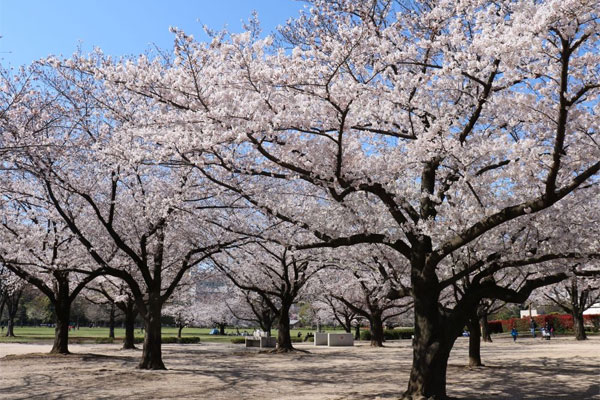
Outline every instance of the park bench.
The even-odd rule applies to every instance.
[[[277,347],[276,346],[276,337],[267,336],[266,332],[265,332],[259,330],[255,331],[253,336],[245,337],[245,347],[273,348]]]

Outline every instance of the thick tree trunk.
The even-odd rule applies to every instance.
[[[7,311],[8,316],[7,321],[7,330],[6,337],[15,337],[14,330],[14,322],[18,309],[19,304],[23,291],[24,290],[20,290],[6,297],[6,301]]]
[[[125,314],[125,335],[123,344],[122,349],[136,349],[135,344],[134,329],[135,331],[135,318],[137,313],[134,304],[131,302],[124,306],[123,310]]]
[[[266,333],[269,338],[271,335],[271,331],[273,323],[272,313],[271,311],[267,309],[268,310],[263,310],[259,313],[260,312],[254,312],[257,317],[257,321],[261,330]]]
[[[447,364],[450,352],[457,336],[449,337],[443,332],[442,327],[438,330],[432,327],[438,325],[435,321],[438,317],[433,315],[425,316],[416,316],[415,337],[413,348],[413,363],[409,381],[408,388],[404,395],[404,399],[428,399],[443,400],[448,398],[446,394],[446,380]]]
[[[586,340],[587,338],[584,328],[584,321],[583,314],[579,312],[573,312],[572,314],[574,326],[574,329],[576,340]]]
[[[370,318],[370,323],[371,343],[370,343],[372,347],[383,347],[384,335],[384,329],[382,320],[381,315],[376,314],[372,314]]]
[[[439,295],[435,292],[437,285],[437,281],[435,277],[424,278],[418,269],[413,268],[411,279],[413,286],[414,311],[415,327],[413,346],[413,361],[407,390],[402,398],[408,400],[433,399],[438,400],[447,399],[446,390],[446,376],[448,357],[457,337],[461,332],[466,322],[464,319],[453,321],[442,315],[438,302]]]
[[[474,316],[474,317],[469,319],[468,323],[469,333],[470,331],[469,340],[469,352],[468,356],[469,360],[469,366],[482,366],[480,349],[481,347],[481,333],[480,326],[478,318]]]
[[[162,360],[161,339],[161,304],[158,298],[160,294],[150,293],[150,298],[147,305],[147,315],[144,316],[145,326],[145,333],[142,358],[138,366],[139,369],[161,370],[166,368]]]
[[[263,329],[266,333],[269,338],[271,335],[272,325],[273,321],[272,320],[264,323],[263,324],[264,328]]]
[[[484,343],[485,342],[491,343],[492,342],[491,335],[488,323],[488,317],[487,313],[484,312],[479,315],[479,323],[481,331],[481,337]]]
[[[355,335],[354,340],[360,340],[360,323],[357,322],[355,328]]]
[[[59,290],[56,296],[56,301],[54,302],[56,322],[54,342],[50,354],[69,354],[68,346],[70,315],[70,310],[71,304],[69,298],[68,281],[64,282],[58,282]]]
[[[345,315],[344,318],[344,322],[345,322],[343,327],[346,333],[351,333],[352,328],[351,323],[351,319],[349,316]]]
[[[291,340],[290,332],[289,315],[289,311],[290,305],[282,304],[279,314],[278,323],[277,351],[285,352],[294,350]]]
[[[109,320],[109,338],[114,339],[115,337],[115,307],[114,303],[111,303],[110,307]]]
[[[181,336],[182,330],[184,326],[183,324],[178,324],[178,331],[177,338],[180,339],[181,339]]]
[[[15,337],[14,330],[14,315],[12,318],[9,314],[7,321],[7,330],[6,337]]]
[[[220,323],[218,324],[219,330],[219,334],[221,335],[225,335],[225,330],[226,324],[222,323]]]

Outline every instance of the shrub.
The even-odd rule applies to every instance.
[[[600,329],[600,315],[594,314],[596,315],[584,315],[584,322],[585,326],[590,328],[592,332],[598,332]]]
[[[105,337],[100,337],[102,338],[97,338],[95,339],[95,343],[100,344],[112,344],[116,342],[120,342],[122,340],[120,339],[116,340],[111,338]],[[135,337],[134,340],[134,344],[142,344],[144,340],[143,337]],[[162,338],[162,343],[166,343],[165,340],[169,338]]]
[[[573,319],[571,315],[567,314],[547,314],[533,317],[538,329],[544,327],[547,322],[554,327],[554,331],[557,333],[563,333],[573,330]],[[511,318],[506,320],[496,321],[490,321],[490,323],[500,323],[504,332],[509,332],[514,326],[518,331],[525,332],[530,331],[530,320],[528,316],[523,318]]]
[[[399,329],[388,329],[384,330],[384,340],[393,340],[406,339],[410,339],[414,333],[414,328],[401,328]],[[360,335],[360,340],[371,340],[371,332],[368,330],[361,330]]]
[[[163,337],[162,339],[162,343],[167,344],[177,343],[180,344],[191,344],[200,343],[200,337],[195,336],[193,337],[183,337],[179,338],[175,337]]]
[[[244,344],[245,342],[245,337],[235,337],[230,339],[231,343],[236,344]],[[301,343],[303,342],[303,338],[301,337],[291,337],[291,342],[294,343]]]
[[[501,321],[489,321],[488,324],[488,329],[490,333],[501,333],[504,331],[503,328]]]

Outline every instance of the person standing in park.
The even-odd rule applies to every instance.
[[[513,339],[513,342],[517,342],[516,341],[518,335],[518,332],[516,328],[514,326],[511,331],[511,335]]]
[[[535,330],[537,326],[535,320],[531,319],[530,326],[530,330],[532,334],[532,337],[535,338],[536,336]]]

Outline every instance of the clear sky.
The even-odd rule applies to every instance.
[[[231,31],[241,30],[241,21],[249,18],[252,10],[257,10],[265,34],[274,31],[277,25],[282,24],[290,17],[297,15],[297,11],[304,7],[304,3],[292,0],[8,0],[0,0],[0,64],[18,66],[49,55],[71,55],[80,44],[85,54],[98,45],[106,53],[116,56],[142,53],[156,44],[159,48],[168,49],[172,46],[173,36],[169,31],[169,26],[176,26],[200,39],[205,39],[202,29],[203,23],[217,30],[227,25]]]

